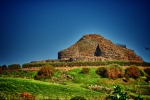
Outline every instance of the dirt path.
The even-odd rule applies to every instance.
[[[76,66],[72,67],[55,67],[55,69],[58,69],[65,70],[65,71],[74,69],[79,68],[99,68],[101,66]],[[34,67],[36,68],[32,67],[34,68],[23,68],[20,70],[25,70],[34,71],[38,70],[42,67]]]
[[[78,68],[96,68],[96,69],[100,67],[100,66],[76,66],[72,67],[56,67],[56,69],[67,70],[65,71],[70,70]],[[101,66],[101,67],[102,67],[103,66]]]
[[[55,67],[56,69],[60,69],[66,71],[78,68],[96,68],[96,69],[100,67],[105,67],[103,66],[77,66],[71,67],[67,66],[69,67]],[[42,67],[33,67],[31,68],[23,68],[20,70],[26,70],[33,71],[37,71]],[[144,70],[142,69],[149,68],[150,68],[150,67],[145,67],[139,66],[139,69]],[[125,69],[130,66],[122,66],[123,69]]]
[[[56,69],[60,69],[65,71],[74,69],[79,68],[96,68],[96,69],[100,67],[105,67],[103,66],[77,66],[71,67],[67,66],[69,67],[55,67]],[[38,70],[42,67],[34,67],[32,68],[23,68],[20,70],[25,70],[34,71]],[[128,66],[123,66],[123,68],[126,68]]]

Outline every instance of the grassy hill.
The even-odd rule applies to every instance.
[[[94,100],[94,99],[99,98],[101,98],[102,94],[101,93],[86,89],[82,88],[78,86],[70,86],[66,85],[54,84],[46,82],[39,81],[26,79],[16,78],[0,78],[0,98],[5,99],[11,99],[18,98],[17,96],[19,93],[26,92],[31,94],[34,95],[36,99],[61,99],[66,100],[71,98],[72,97],[77,96],[81,96],[86,98],[90,98]]]
[[[117,85],[121,87],[122,91],[126,92],[131,99],[140,95],[145,100],[150,100],[150,83],[145,81],[146,77],[145,78],[146,73],[143,75],[135,79],[134,78],[130,78],[129,77],[128,82],[126,82],[122,80],[126,77],[120,78],[114,78],[116,79],[102,77],[97,74],[96,73],[97,68],[102,66],[91,67],[91,66],[88,67],[86,66],[78,67],[66,67],[62,68],[62,67],[58,68],[51,78],[45,79],[39,80],[41,81],[35,80],[34,81],[34,77],[37,73],[37,71],[31,71],[19,70],[11,71],[7,70],[0,74],[0,98],[5,99],[23,99],[19,96],[23,93],[28,93],[34,97],[34,99],[53,99],[66,100],[70,100],[70,98],[77,96],[81,96],[87,99],[88,100],[104,100],[106,96],[110,95],[113,91],[113,87]],[[88,68],[90,72],[86,73],[81,73],[83,69],[84,68]],[[127,67],[123,66],[122,68],[124,71]],[[143,72],[145,71],[142,70],[146,68],[139,67]],[[107,67],[109,66],[104,66]]]

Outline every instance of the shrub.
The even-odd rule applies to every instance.
[[[0,74],[5,73],[7,69],[7,65],[4,65],[0,66]]]
[[[7,65],[2,65],[1,68],[1,70],[7,70]]]
[[[35,97],[29,93],[25,92],[20,93],[22,94],[18,94],[18,96],[26,99],[35,99]]]
[[[144,81],[149,82],[150,80],[150,76],[146,76],[146,80]]]
[[[90,70],[89,68],[82,68],[81,72],[80,73],[84,74],[88,74]]]
[[[106,71],[106,75],[105,73],[106,76],[104,77],[112,78],[113,79],[118,78],[122,78],[124,76],[124,72],[121,67],[120,65],[116,64],[111,64],[107,66]]]
[[[144,71],[139,69],[140,71],[140,76],[144,76],[145,75]]]
[[[114,86],[114,92],[110,95],[107,97],[106,96],[106,100],[128,100],[128,94],[123,92],[120,86]]]
[[[133,65],[132,65],[126,69],[125,70],[125,76],[129,77],[130,78],[135,78],[133,79],[139,78],[140,74],[140,70],[137,66]]]
[[[19,69],[22,67],[18,64],[12,64],[8,66],[9,71],[10,70],[14,70]]]
[[[150,68],[146,68],[145,70],[144,68],[144,72],[150,76]]]
[[[52,66],[50,65],[46,65],[42,67],[41,68],[37,74],[36,73],[35,79],[41,79],[50,78],[56,71],[56,69]]]
[[[71,100],[87,100],[85,98],[80,96],[77,96],[70,99]]]
[[[134,98],[134,100],[143,100],[143,99],[139,94],[139,96]]]
[[[106,68],[102,67],[101,67],[96,70],[96,74],[100,75],[101,76],[105,77],[106,72]]]
[[[122,78],[124,76],[124,72],[121,67],[120,65],[116,64],[112,64],[108,65],[108,66],[104,68],[105,67],[98,68],[96,71],[97,74],[103,77],[115,79],[116,78]]]
[[[147,75],[146,76],[146,80],[144,81],[149,82],[150,80],[150,68],[145,68],[144,71]]]

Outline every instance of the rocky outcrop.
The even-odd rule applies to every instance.
[[[129,49],[124,46],[118,45],[113,43],[109,40],[108,40],[101,36],[97,34],[86,34],[88,35],[84,35],[79,41],[78,40],[75,44],[68,48],[59,52],[58,53],[58,59],[66,60],[71,59],[81,61],[102,61],[109,60],[107,61],[115,60],[119,60],[135,62],[143,62],[142,58],[136,55],[134,51]]]

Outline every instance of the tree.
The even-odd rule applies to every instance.
[[[14,70],[19,69],[22,67],[18,64],[12,64],[8,66],[9,71],[10,70]]]
[[[7,65],[2,65],[1,68],[1,70],[7,70]]]

